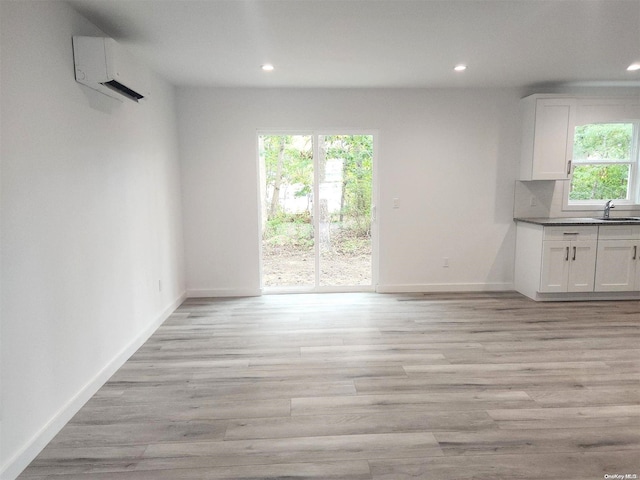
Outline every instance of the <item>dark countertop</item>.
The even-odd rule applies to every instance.
[[[610,220],[604,220],[596,218],[578,217],[535,218],[514,218],[514,221],[528,223],[545,226],[573,226],[580,225],[589,226],[593,225],[597,226],[602,225],[640,225],[640,217],[636,217],[631,220],[618,220],[612,216]]]

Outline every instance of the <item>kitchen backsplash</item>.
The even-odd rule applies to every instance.
[[[516,181],[514,205],[514,217],[524,218],[529,217],[593,217],[602,216],[605,201],[602,202],[602,209],[586,210],[563,210],[563,197],[564,181],[546,181]],[[640,209],[628,210],[624,209],[624,214],[612,211],[612,216],[640,216]]]

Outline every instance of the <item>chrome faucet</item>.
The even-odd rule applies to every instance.
[[[609,219],[610,217],[610,209],[615,208],[615,206],[613,202],[613,200],[608,200],[605,205],[604,210],[604,217],[605,219]]]

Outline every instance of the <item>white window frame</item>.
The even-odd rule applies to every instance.
[[[569,201],[569,197],[574,170],[576,165],[606,165],[621,164],[630,165],[630,172],[628,186],[628,199],[614,199],[616,207],[622,210],[631,210],[640,208],[640,139],[640,121],[627,119],[614,121],[606,119],[600,122],[595,121],[588,124],[598,124],[629,123],[633,125],[632,134],[632,145],[630,157],[630,161],[626,162],[611,161],[577,162],[572,158],[571,174],[569,179],[563,183],[563,210],[593,210],[602,207],[606,201],[598,199]],[[575,129],[571,134],[575,136]],[[573,143],[574,139],[569,139]],[[582,124],[576,126],[584,126]]]

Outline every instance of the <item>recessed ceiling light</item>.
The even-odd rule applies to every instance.
[[[640,70],[640,62],[635,62],[637,63],[633,63],[627,67],[627,70],[630,71],[635,71]]]
[[[263,64],[261,67],[262,70],[265,71],[272,71],[274,70],[274,66],[271,64]]]
[[[458,72],[462,72],[462,71],[466,70],[467,66],[463,64],[459,64],[454,67],[454,70]]]

